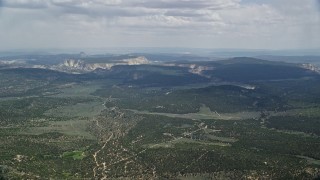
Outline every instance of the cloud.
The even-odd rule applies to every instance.
[[[3,3],[2,0],[0,0],[0,13],[1,13],[1,10],[3,6]],[[2,15],[0,14],[0,15]]]
[[[120,0],[51,0],[51,4],[55,6],[58,6],[68,8],[85,8],[100,7],[102,8],[110,6],[113,7],[120,5],[123,2]]]
[[[150,28],[150,30],[154,31],[154,27],[165,28],[189,27],[195,29],[202,28],[206,24],[209,26],[219,25],[224,24],[220,15],[215,11],[235,8],[239,8],[239,1],[235,0],[166,0],[157,1],[153,0],[143,1],[139,0],[123,1],[116,0],[102,3],[102,1],[62,0],[52,0],[52,4],[54,9],[59,12],[60,16],[65,16],[82,15],[90,17],[95,20],[100,19],[113,19],[112,21],[120,27],[134,27],[135,29],[144,28]]]
[[[219,9],[228,8],[232,7],[237,6],[239,1],[233,0],[146,0],[144,1],[143,1],[132,3],[133,6],[139,6],[148,8],[165,9]]]
[[[33,47],[46,45],[57,46],[75,45],[90,46],[110,46],[114,45],[125,46],[129,44],[144,45],[165,46],[169,44],[173,46],[192,46],[213,47],[217,46],[232,47],[236,46],[243,47],[260,48],[264,46],[269,48],[293,46],[294,37],[308,37],[308,32],[318,32],[314,26],[319,14],[316,9],[314,2],[320,3],[319,0],[289,0],[247,0],[3,0],[0,25],[0,38],[2,42],[7,42],[8,47],[22,46],[26,44],[34,44]],[[316,33],[313,33],[314,42],[312,46],[320,46]],[[309,46],[306,42],[298,46]],[[304,29],[300,27],[309,27]]]
[[[3,0],[3,5],[4,7],[15,8],[33,9],[36,9],[47,8],[49,3],[47,1],[39,0]]]

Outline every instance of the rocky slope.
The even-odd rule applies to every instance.
[[[312,71],[320,74],[320,68],[318,66],[308,63],[306,64],[302,64],[302,68],[304,68]]]
[[[80,73],[93,71],[97,69],[110,69],[114,66],[119,65],[133,65],[150,64],[150,61],[144,57],[142,56],[140,57],[132,58],[128,59],[124,59],[116,62],[96,63],[84,62],[86,61],[80,60],[70,59],[66,60],[62,63],[55,66],[52,66],[50,69],[61,71],[68,72]]]

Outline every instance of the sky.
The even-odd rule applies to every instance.
[[[175,47],[201,48],[260,49],[320,49],[320,0],[0,0],[0,50],[22,49],[69,48],[91,48],[132,47],[164,47],[168,48]]]

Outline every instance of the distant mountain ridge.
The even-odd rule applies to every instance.
[[[190,78],[189,81],[196,82],[206,82],[210,81],[215,82],[239,82],[249,84],[253,81],[291,79],[309,77],[319,77],[320,73],[320,68],[312,64],[299,64],[277,61],[272,61],[249,57],[237,57],[224,60],[210,61],[192,61],[188,60],[184,61],[180,60],[176,61],[156,61],[153,59],[149,59],[144,56],[124,55],[107,56],[93,55],[90,56],[81,54],[81,57],[78,55],[74,57],[65,55],[56,57],[52,55],[51,59],[57,59],[55,64],[51,63],[47,64],[41,64],[39,59],[35,60],[29,59],[8,59],[0,60],[0,69],[17,68],[30,68],[51,70],[73,74],[86,74],[91,73],[103,77],[123,78],[127,82],[142,85],[146,82],[149,84],[158,84],[169,83],[169,81],[178,81],[177,79],[184,77],[184,83],[187,82],[186,77]],[[152,81],[158,81],[157,83]]]
[[[109,62],[103,63],[93,63],[87,62],[83,60],[68,59],[61,63],[55,66],[52,66],[50,69],[67,72],[88,72],[93,71],[97,69],[105,69],[110,70],[113,66],[120,65],[135,65],[150,64],[150,61],[146,58],[142,56],[134,58],[119,60],[121,61],[110,63]]]

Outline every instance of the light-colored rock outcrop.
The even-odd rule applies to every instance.
[[[315,72],[320,73],[320,68],[319,67],[309,63],[305,64],[302,64],[302,68],[310,70]]]
[[[117,62],[107,63],[109,62],[103,63],[88,63],[82,60],[68,59],[66,60],[62,63],[56,66],[53,66],[51,69],[67,72],[88,72],[93,71],[97,69],[104,69],[108,70],[117,65],[135,65],[148,64],[150,63],[148,59],[144,57],[135,57],[137,58],[133,58],[120,60]]]

